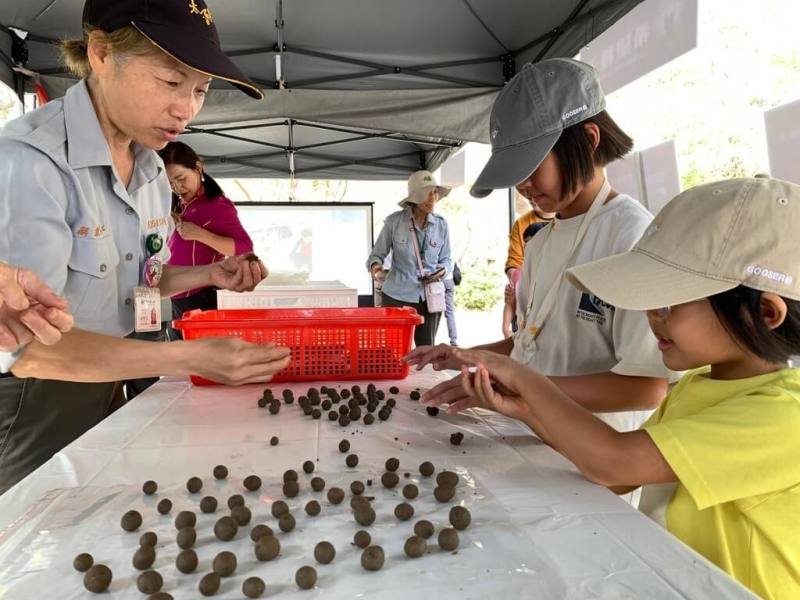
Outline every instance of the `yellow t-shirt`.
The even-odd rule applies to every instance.
[[[643,426],[680,480],[665,511],[668,530],[760,596],[773,599],[800,599],[800,370],[787,368],[761,376],[737,380],[712,380],[707,367],[687,373]]]

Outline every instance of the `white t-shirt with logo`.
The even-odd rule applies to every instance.
[[[666,377],[672,379],[676,376],[663,365],[655,336],[651,332],[643,312],[617,309],[595,296],[580,291],[565,280],[561,283],[555,304],[536,340],[536,348],[526,349],[522,343],[523,322],[532,321],[549,289],[556,281],[569,254],[584,214],[568,219],[556,219],[549,234],[547,227],[539,231],[526,245],[521,281],[517,288],[517,317],[520,329],[515,336],[511,357],[548,376],[572,376],[608,372],[629,376]],[[652,219],[652,215],[639,203],[628,195],[620,194],[601,207],[569,261],[571,267],[630,250],[642,235]],[[598,413],[597,416],[620,431],[637,430],[652,411],[627,411],[614,413]],[[526,315],[535,279],[536,283],[530,315]]]

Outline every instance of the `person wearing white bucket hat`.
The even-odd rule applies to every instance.
[[[426,301],[426,284],[442,281],[452,270],[448,223],[444,218],[434,212],[436,203],[451,192],[451,188],[439,185],[430,170],[415,171],[409,178],[407,196],[398,203],[403,209],[389,215],[366,262],[367,267],[375,279],[381,274],[385,258],[391,253],[391,267],[382,286],[381,297],[383,306],[411,306],[426,320],[415,331],[415,345],[433,345],[442,312],[431,312]]]
[[[489,408],[522,420],[544,441],[573,462],[587,479],[623,494],[643,485],[640,509],[759,596],[768,599],[800,598],[800,465],[797,438],[800,427],[800,373],[789,361],[800,353],[800,190],[800,185],[768,178],[741,178],[693,187],[674,198],[659,214],[632,250],[569,269],[566,277],[576,288],[597,294],[616,307],[645,312],[666,367],[688,371],[638,431],[616,432],[538,373],[496,353],[484,351],[454,351],[465,364],[462,381],[467,400],[449,408],[452,412],[471,406]],[[423,404],[439,404],[443,397],[433,391],[423,396]]]

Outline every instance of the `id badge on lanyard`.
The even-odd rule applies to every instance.
[[[163,248],[163,239],[160,234],[155,233],[147,236],[145,243],[148,256],[143,268],[142,279],[146,286],[138,286],[134,288],[135,332],[144,332],[159,331],[161,327],[161,295],[158,286],[163,273],[163,261],[156,255]]]

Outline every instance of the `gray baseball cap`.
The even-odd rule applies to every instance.
[[[513,187],[525,180],[541,163],[553,147],[564,129],[599,113],[605,109],[605,100],[595,69],[590,65],[573,59],[555,58],[526,65],[501,91],[494,103],[490,118],[490,135],[492,155],[472,187],[471,194],[476,197],[485,197],[495,189]]]

